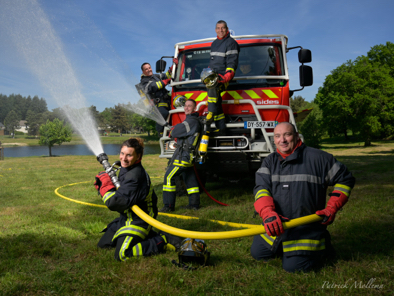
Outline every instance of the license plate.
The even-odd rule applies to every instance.
[[[244,127],[245,129],[258,128],[273,128],[279,123],[276,121],[248,121],[244,122]]]

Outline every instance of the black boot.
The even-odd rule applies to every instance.
[[[184,239],[180,237],[173,235],[170,234],[163,231],[160,231],[159,233],[161,237],[162,237],[167,244],[167,250],[169,246],[175,249],[175,251],[179,251],[181,244]]]

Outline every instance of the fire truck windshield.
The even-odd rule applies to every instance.
[[[231,81],[230,86],[235,84],[240,85],[257,86],[278,84],[283,83],[283,79],[279,79],[275,76],[285,75],[282,50],[279,44],[273,43],[256,43],[254,44],[241,44],[238,66],[234,79]],[[178,57],[179,61],[175,75],[175,82],[189,81],[194,80],[200,80],[200,74],[203,69],[208,67],[210,58],[210,48],[201,48],[197,49],[186,50],[180,53]],[[179,88],[194,88],[190,83],[183,85],[178,85]],[[263,79],[258,79],[254,76],[270,76]],[[202,87],[201,83],[197,82],[194,87]]]

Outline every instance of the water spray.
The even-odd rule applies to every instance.
[[[154,102],[156,101],[151,97],[141,85],[141,84],[134,85],[140,97],[138,102],[134,104],[120,104],[125,108],[131,111],[139,114],[144,117],[146,117],[154,121],[160,125],[166,127],[170,128],[169,124],[163,116],[162,116]]]
[[[116,172],[119,168],[115,168],[115,166],[120,166],[120,161],[117,161],[111,166],[108,161],[108,156],[104,153],[102,153],[97,156],[97,160],[98,160],[100,164],[102,164],[104,169],[109,176],[110,176],[111,180],[117,189],[118,188],[120,187],[120,183],[117,177]]]

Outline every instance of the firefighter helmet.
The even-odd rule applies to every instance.
[[[207,88],[214,88],[218,83],[218,75],[216,72],[209,68],[204,68],[201,73],[200,78],[201,76],[201,81],[205,84]]]
[[[211,254],[207,251],[207,247],[204,241],[205,240],[187,238],[182,241],[182,242],[180,250],[178,253],[179,261],[180,264],[187,263],[191,263],[195,262],[201,265],[206,265],[209,259],[210,255]]]
[[[173,103],[174,107],[178,108],[180,107],[184,107],[186,100],[187,100],[186,97],[185,97],[181,95],[176,95],[173,100]]]

